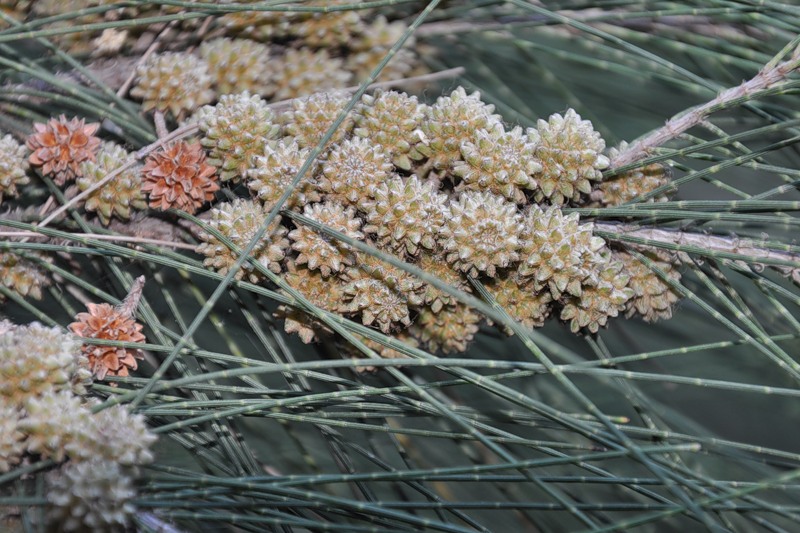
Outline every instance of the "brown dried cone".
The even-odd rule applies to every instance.
[[[509,268],[519,259],[520,243],[520,235],[522,231],[522,218],[519,214],[515,205],[508,202],[501,197],[487,192],[466,191],[460,194],[457,200],[451,200],[445,215],[446,222],[440,234],[440,242],[446,253],[447,261],[463,272],[473,276],[484,273],[490,277],[495,277],[498,269]]]
[[[535,157],[536,141],[522,132],[522,128],[516,127],[507,133],[501,123],[495,123],[488,129],[480,129],[475,132],[472,139],[464,141],[461,146],[461,153],[463,160],[455,163],[453,174],[460,178],[456,191],[470,190],[485,191],[502,196],[508,200],[520,204],[527,203],[525,191],[536,188],[536,181],[533,176],[542,170],[541,162]]]
[[[420,249],[433,250],[436,246],[438,237],[445,223],[445,215],[447,196],[436,191],[439,183],[425,182],[413,175],[408,178],[394,177],[379,185],[373,191],[373,199],[364,200],[360,205],[360,210],[366,213],[367,224],[363,229],[368,233],[376,235],[378,244],[382,247],[400,255],[418,256]]]
[[[35,132],[27,138],[26,145],[32,152],[29,157],[30,164],[36,167],[41,167],[42,174],[46,176],[52,176],[55,183],[60,186],[81,175],[80,164],[85,161],[94,161],[102,141],[94,135],[100,125],[99,123],[86,124],[84,119],[73,118],[67,122],[66,116],[62,115],[57,119],[50,119],[46,124],[34,123]]]
[[[143,101],[142,107],[145,112],[154,109],[163,112],[170,111],[175,118],[179,119],[213,100],[215,95],[212,89],[213,78],[209,75],[207,63],[189,52],[168,52],[160,54],[154,54],[143,63],[137,67],[137,81],[130,94]]]
[[[1,205],[4,197],[14,197],[19,195],[18,187],[29,184],[29,178],[27,174],[29,163],[26,156],[27,150],[25,146],[20,144],[10,135],[5,135],[0,140],[0,203]]]
[[[210,153],[208,163],[218,168],[221,181],[238,180],[244,176],[252,164],[253,157],[263,155],[266,147],[280,135],[280,126],[273,123],[273,114],[266,102],[258,96],[246,92],[239,94],[223,95],[215,106],[204,106],[196,115],[198,124],[204,135],[200,142]]]
[[[613,259],[622,262],[624,274],[630,277],[628,285],[634,292],[633,297],[627,302],[626,313],[627,317],[639,315],[647,322],[671,318],[673,305],[681,298],[671,286],[640,260],[626,251],[611,250]],[[666,251],[650,248],[637,251],[653,262],[653,266],[665,273],[669,279],[678,282],[682,276],[678,270],[679,263]]]
[[[611,206],[618,206],[634,200],[638,197],[670,183],[670,175],[669,168],[659,163],[654,163],[641,167],[632,169],[628,171],[611,177],[602,181],[590,195],[594,205]],[[646,200],[648,203],[668,201],[670,190]],[[618,154],[627,148],[628,143],[622,142],[618,148],[609,149],[609,159],[613,159]]]
[[[149,193],[151,207],[164,210],[174,208],[193,214],[205,203],[214,199],[214,194],[219,188],[215,167],[207,164],[205,152],[199,142],[188,143],[184,141],[179,141],[149,155],[141,171],[143,180],[142,191]]]
[[[411,322],[409,306],[420,306],[424,300],[425,287],[423,282],[414,276],[375,257],[365,254],[358,254],[359,265],[346,270],[346,283],[343,289],[344,297],[344,310],[351,313],[360,313],[363,325],[376,324],[384,333],[410,326]]]
[[[593,236],[591,224],[580,224],[578,213],[564,215],[558,207],[552,206],[543,211],[539,206],[533,205],[527,209],[523,223],[524,231],[521,237],[520,262],[518,273],[521,278],[532,280],[537,288],[548,288],[554,299],[559,299],[564,294],[580,296],[582,284],[596,269],[596,264],[605,262],[599,252],[605,249],[605,243],[601,238]]]
[[[267,209],[271,209],[294,179],[310,155],[311,149],[301,149],[295,140],[286,138],[279,141],[276,146],[265,145],[263,153],[252,158],[251,165],[246,174],[248,180],[247,184],[250,189]],[[317,172],[319,165],[315,162],[309,169],[284,204],[287,209],[291,209],[304,206],[309,203],[321,201],[322,197],[316,189],[316,185],[313,177]]]
[[[281,117],[286,133],[294,138],[301,148],[314,148],[322,138],[348,103],[349,97],[346,93],[336,92],[314,94],[305,98],[297,99],[292,102],[292,108]],[[354,124],[353,115],[349,114],[330,139],[329,145],[339,143],[348,136]]]
[[[241,251],[249,244],[266,218],[267,212],[259,203],[251,200],[236,199],[232,202],[219,204],[210,211],[209,225],[229,240]],[[285,257],[290,242],[285,238],[287,229],[280,225],[280,217],[276,217],[252,252],[251,257],[271,271],[277,273],[281,271],[280,263]],[[199,236],[203,241],[196,250],[199,254],[205,255],[204,265],[212,268],[225,276],[238,259],[238,255],[216,237],[209,233],[204,232]],[[263,279],[263,275],[247,260],[235,274],[235,279],[240,280],[246,277],[249,281],[256,283]]]
[[[569,321],[571,331],[577,333],[584,328],[595,334],[601,327],[606,325],[608,318],[618,316],[620,312],[624,310],[628,301],[634,296],[634,290],[628,287],[629,276],[623,272],[623,264],[615,260],[608,253],[605,264],[595,265],[595,272],[585,281],[579,296],[568,296],[564,302],[560,318],[565,321]]]
[[[135,343],[143,343],[146,339],[142,331],[143,325],[139,324],[131,315],[106,303],[99,304],[87,303],[88,312],[80,313],[75,317],[76,321],[67,326],[73,333],[81,337]],[[88,358],[90,370],[99,380],[103,380],[107,375],[116,376],[128,376],[129,372],[137,369],[137,359],[143,359],[143,354],[140,349],[128,348],[105,345],[96,345],[86,342],[82,347],[82,353]]]
[[[38,300],[42,299],[42,289],[50,285],[51,281],[39,263],[12,252],[0,252],[0,285],[15,291],[23,297],[29,296]],[[51,262],[49,257],[34,251],[26,251],[26,257],[36,258],[42,261]]]
[[[541,327],[551,311],[552,294],[546,289],[537,291],[535,283],[529,280],[520,279],[514,275],[496,278],[484,286],[500,307],[504,309],[510,317],[520,323],[527,328],[534,328]],[[511,328],[503,327],[503,331],[509,335],[513,335]]]
[[[472,292],[471,286],[468,280],[464,274],[454,268],[451,264],[447,262],[443,253],[434,253],[424,252],[420,254],[417,266],[422,270],[457,289],[468,293]],[[442,291],[427,282],[425,286],[424,302],[434,313],[438,313],[445,305],[454,305],[457,301],[454,297]]]
[[[582,119],[573,109],[569,109],[564,115],[552,114],[547,121],[539,119],[537,126],[539,139],[536,154],[544,169],[535,177],[539,186],[533,198],[538,202],[546,201],[555,205],[561,205],[571,200],[578,201],[581,195],[591,193],[591,181],[600,181],[602,177],[602,170],[609,166],[609,159],[602,153],[605,148],[605,143],[590,121]],[[528,137],[535,138],[537,130],[528,129]]]
[[[494,106],[482,102],[478,91],[468,96],[463,87],[459,87],[448,96],[439,97],[434,105],[426,108],[426,115],[421,125],[422,138],[415,148],[428,158],[435,168],[449,170],[455,162],[461,160],[461,143],[472,139],[475,130],[488,128],[501,121],[501,116],[493,114]]]
[[[318,182],[318,189],[325,194],[327,199],[347,205],[359,206],[363,201],[373,197],[376,187],[385,182],[391,174],[393,168],[389,160],[380,147],[373,145],[369,140],[358,138],[351,138],[334,147],[323,165],[322,172]]]
[[[355,80],[359,82],[364,80],[385,57],[391,48],[402,36],[408,27],[403,21],[388,22],[382,15],[377,17],[370,25],[364,28],[361,37],[353,40],[349,43],[354,52],[347,56],[346,68],[354,73]],[[413,70],[419,70],[422,65],[416,52],[413,50],[415,43],[413,37],[406,41],[404,48],[398,51],[377,77],[379,81],[399,80],[410,76]]]
[[[18,463],[25,452],[26,448],[25,435],[19,428],[19,421],[23,415],[22,411],[17,407],[0,399],[0,473],[5,473]]]
[[[324,278],[319,272],[297,265],[292,261],[287,261],[287,270],[283,277],[289,285],[298,291],[312,304],[322,309],[333,312],[339,312],[342,305],[344,282],[335,277]],[[318,340],[322,335],[332,334],[331,330],[320,321],[311,315],[297,308],[285,305],[280,305],[275,316],[285,319],[284,329],[288,333],[297,333],[303,342],[308,344]]]
[[[353,266],[355,261],[355,251],[345,243],[321,234],[309,227],[303,225],[300,225],[289,233],[289,238],[292,242],[291,248],[299,253],[295,261],[299,265],[305,264],[311,270],[318,270],[325,277],[341,272],[348,266]],[[305,206],[304,215],[333,229],[343,233],[354,240],[364,240],[364,234],[360,231],[361,223],[353,207],[345,208],[339,203],[323,203]]]
[[[96,212],[102,223],[108,225],[112,216],[125,220],[130,219],[132,209],[145,210],[147,206],[142,189],[141,177],[136,168],[130,168],[117,175],[87,197],[85,205],[86,210]],[[107,177],[108,174],[131,162],[133,157],[120,146],[106,142],[98,153],[96,161],[88,161],[81,164],[81,177],[77,178],[78,189],[85,191]]]
[[[346,88],[350,82],[351,74],[345,70],[341,59],[331,57],[329,53],[325,50],[312,51],[306,47],[299,49],[288,49],[283,57],[274,58],[271,92],[273,100],[284,100],[326,91]]]
[[[440,351],[446,354],[466,351],[468,345],[473,339],[478,330],[481,316],[471,308],[460,303],[449,305],[436,312],[427,307],[421,308],[415,323],[411,326],[410,331],[424,345],[433,352]]]
[[[416,97],[393,91],[385,92],[379,89],[372,95],[364,94],[355,118],[356,126],[354,135],[364,138],[381,147],[396,167],[407,171],[411,169],[412,161],[419,161],[423,156],[414,148],[419,140],[418,129],[424,118],[426,106],[419,103]]]
[[[227,95],[248,91],[255,94],[266,94],[269,90],[270,79],[273,75],[270,59],[270,48],[266,45],[247,39],[218,38],[201,43],[198,51],[200,56],[206,63],[218,94]]]

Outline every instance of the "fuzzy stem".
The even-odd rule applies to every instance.
[[[136,278],[123,302],[116,309],[124,316],[129,318],[134,316],[137,307],[141,298],[145,281],[145,276],[142,275]]]

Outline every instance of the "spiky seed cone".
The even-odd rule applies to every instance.
[[[6,473],[15,465],[19,462],[26,449],[25,435],[19,428],[19,421],[22,417],[22,411],[17,407],[4,401],[4,399],[0,398],[0,473]]]
[[[90,460],[96,458],[102,458],[126,466],[134,466],[149,463],[154,460],[154,456],[150,448],[157,439],[156,435],[149,431],[142,415],[130,413],[126,407],[121,405],[116,405],[93,414],[90,424],[81,435],[75,438],[81,443],[79,449],[69,451],[70,459],[75,460]]]
[[[130,94],[134,97],[143,101],[142,107],[145,112],[154,109],[163,112],[170,111],[176,120],[212,101],[215,95],[211,87],[214,80],[209,73],[207,63],[189,52],[168,52],[160,54],[154,54],[146,61],[137,67],[137,81]]]
[[[628,285],[634,292],[633,297],[627,302],[626,311],[626,317],[640,315],[646,322],[654,322],[660,319],[671,319],[673,306],[680,298],[673,288],[640,260],[627,252],[623,251],[612,250],[612,258],[623,263],[623,273],[630,277]],[[668,253],[654,249],[637,250],[654,263],[654,266],[663,272],[672,280],[676,282],[681,278],[677,262]]]
[[[577,334],[583,327],[592,333],[596,333],[601,327],[606,325],[608,318],[618,316],[620,312],[624,310],[628,301],[634,296],[634,290],[628,287],[629,276],[624,273],[622,263],[612,259],[609,253],[604,264],[596,265],[597,272],[584,285],[579,296],[568,297],[561,312],[561,319],[570,322],[570,330]]]
[[[52,176],[55,183],[61,186],[81,175],[80,164],[86,161],[94,161],[102,141],[94,135],[100,125],[99,123],[85,124],[85,119],[72,118],[68,122],[64,114],[57,119],[50,119],[46,124],[34,123],[34,133],[27,138],[26,145],[31,151],[29,158],[30,165],[41,168],[42,175]]]
[[[447,305],[438,312],[434,312],[429,308],[425,307],[421,309],[417,318],[409,331],[433,352],[440,351],[446,354],[466,351],[468,345],[473,339],[478,330],[481,316],[472,309],[462,304],[458,303],[454,305]]]
[[[408,178],[394,177],[374,188],[373,197],[361,203],[361,210],[365,212],[368,224],[363,229],[368,233],[376,235],[378,244],[382,247],[390,250],[399,255],[417,256],[421,248],[432,251],[436,246],[437,238],[445,222],[445,205],[448,199],[446,195],[437,192],[437,184],[422,181],[414,175]]]
[[[287,134],[294,137],[300,147],[307,148],[315,147],[345,107],[349,99],[345,93],[337,92],[319,93],[292,102],[292,109],[281,117]],[[331,145],[338,143],[347,137],[353,126],[354,120],[352,115],[348,115],[345,120],[335,132],[330,141]]]
[[[559,299],[564,293],[579,296],[583,282],[595,269],[595,264],[604,262],[599,252],[605,248],[605,243],[601,238],[593,236],[591,224],[579,224],[579,218],[577,214],[564,215],[558,207],[552,206],[543,211],[539,206],[531,205],[526,214],[523,223],[525,230],[521,238],[521,259],[518,271],[521,278],[528,278],[534,282],[537,289],[547,287],[555,300]]]
[[[129,471],[112,461],[99,459],[80,463],[69,462],[56,471],[47,475],[47,499],[50,504],[47,520],[61,531],[74,532],[112,533],[126,530],[130,519],[136,511],[131,501],[137,494]]]
[[[479,91],[468,96],[463,87],[459,87],[448,96],[439,97],[434,105],[427,108],[425,117],[420,128],[424,136],[416,149],[428,158],[435,168],[449,170],[455,162],[461,159],[461,144],[471,139],[477,129],[487,129],[500,122],[501,116],[493,114],[494,106],[481,102]]]
[[[174,208],[193,214],[205,203],[214,199],[214,193],[219,190],[215,168],[207,163],[205,153],[199,142],[188,143],[184,141],[179,141],[149,155],[141,171],[143,180],[142,191],[149,193],[151,207],[164,210]]]
[[[353,134],[369,140],[382,148],[395,166],[407,171],[411,169],[412,160],[420,160],[423,156],[414,148],[419,141],[417,130],[422,123],[426,107],[418,102],[417,97],[393,91],[385,92],[379,89],[372,95],[365,94],[355,116],[356,127]]]
[[[5,135],[0,140],[0,204],[2,204],[3,197],[14,197],[19,195],[18,187],[29,184],[29,178],[27,174],[29,163],[26,156],[27,150],[25,146],[20,144],[10,135]]]
[[[130,219],[132,209],[143,210],[148,207],[143,194],[141,177],[136,168],[129,168],[116,176],[88,196],[85,205],[86,210],[96,212],[102,223],[108,226],[113,215],[122,220]],[[113,143],[105,142],[99,151],[96,160],[82,163],[81,168],[81,177],[77,178],[78,188],[82,191],[87,190],[105,178],[110,173],[122,166],[132,162],[132,156],[122,147]]]
[[[142,332],[143,326],[132,317],[106,303],[99,304],[87,303],[88,312],[78,313],[75,321],[68,326],[71,331],[77,335],[85,338],[120,341],[135,343],[145,342],[146,338]],[[82,346],[82,352],[88,359],[90,369],[99,380],[103,380],[107,375],[116,376],[128,376],[129,372],[137,369],[137,359],[143,359],[143,353],[138,349],[111,346],[107,345],[94,345],[88,342]]]
[[[424,299],[425,287],[421,280],[402,270],[369,255],[359,254],[359,265],[346,271],[348,281],[343,288],[344,298],[344,310],[351,313],[360,313],[363,325],[375,324],[385,333],[411,324],[409,306],[421,306]]]
[[[231,202],[219,204],[210,213],[209,225],[227,238],[242,252],[256,234],[268,212],[258,203],[251,200],[238,199]],[[254,249],[251,256],[258,262],[271,271],[277,273],[281,271],[280,263],[285,256],[285,252],[290,242],[285,238],[287,231],[280,223],[280,217],[276,217],[261,240]],[[203,233],[201,236],[204,242],[198,246],[197,252],[205,256],[204,265],[213,268],[223,275],[227,274],[239,257],[221,241],[209,233]],[[235,279],[240,280],[245,278],[254,283],[264,278],[247,260],[235,274]]]
[[[271,69],[270,54],[270,48],[266,45],[247,39],[216,38],[202,43],[198,51],[200,56],[206,63],[218,94],[226,95],[248,91],[255,94],[266,94],[269,90],[270,79],[273,74]]]
[[[535,189],[536,182],[533,176],[542,170],[542,165],[535,156],[536,142],[517,127],[507,133],[502,124],[496,123],[488,129],[480,129],[475,132],[471,140],[465,140],[460,147],[463,160],[455,163],[453,174],[461,178],[457,191],[467,190],[488,191],[504,197],[508,200],[520,204],[526,203],[525,190]]]
[[[602,181],[592,193],[592,198],[595,205],[610,206],[618,206],[634,200],[638,197],[670,183],[670,175],[668,167],[658,163],[654,163],[639,168],[635,168]],[[622,142],[618,148],[609,149],[609,159],[613,159],[618,154],[627,148],[627,142]],[[647,200],[647,203],[668,201],[670,190]]]
[[[519,259],[520,239],[522,218],[514,205],[500,197],[487,192],[465,191],[455,200],[450,202],[445,216],[446,222],[441,231],[440,242],[446,252],[447,261],[460,270],[472,276],[484,273],[490,277],[495,277],[499,268],[509,268]]]
[[[590,121],[582,119],[573,109],[569,109],[564,116],[554,114],[546,121],[540,119],[537,123],[539,141],[535,155],[540,159],[543,169],[536,177],[539,187],[535,193],[535,201],[540,202],[545,200],[554,205],[562,205],[569,201],[579,201],[581,194],[591,194],[591,181],[600,181],[602,177],[602,170],[608,167],[609,159],[602,154],[606,144],[599,133],[594,130]],[[529,128],[528,135],[534,137],[537,131]]]
[[[49,391],[37,396],[28,398],[24,405],[26,416],[19,421],[19,429],[27,435],[27,450],[60,461],[67,457],[74,461],[84,461],[100,458],[120,464],[132,466],[151,462],[154,458],[150,448],[157,438],[149,432],[142,416],[130,414],[124,406],[116,406],[93,414],[92,409],[98,405],[96,401],[84,402],[69,391]]]
[[[342,59],[332,58],[326,50],[312,51],[308,48],[288,49],[283,57],[275,58],[273,68],[275,73],[272,79],[272,96],[274,100],[284,100],[309,95],[314,93],[346,88],[352,75],[343,68]]]
[[[37,323],[24,326],[14,326],[0,336],[0,404],[18,407],[22,407],[29,397],[37,397],[48,391],[73,390],[73,384],[76,380],[88,377],[83,371],[79,361],[80,346],[72,336],[63,333],[57,328],[49,328]]]
[[[0,285],[15,291],[24,297],[29,296],[39,301],[42,297],[42,289],[50,285],[51,280],[39,264],[31,260],[11,252],[0,252]],[[25,254],[31,257],[36,257],[44,261],[51,262],[50,258],[36,252],[30,251]]]
[[[463,273],[455,269],[451,264],[447,262],[443,253],[431,253],[426,251],[420,254],[417,266],[425,272],[437,278],[455,288],[468,293],[472,292],[471,285]],[[455,298],[426,282],[425,287],[424,302],[434,313],[438,313],[444,306],[453,305],[458,301]]]
[[[328,200],[338,202],[344,205],[357,205],[373,196],[375,189],[389,177],[393,168],[385,153],[379,147],[374,145],[369,140],[358,138],[352,138],[344,141],[339,145],[333,148],[323,166],[321,176],[318,183],[319,190],[325,194]]]
[[[319,270],[324,277],[341,272],[348,266],[353,266],[355,259],[355,251],[349,246],[344,243],[320,234],[306,226],[300,225],[289,233],[289,238],[292,242],[291,248],[299,254],[295,260],[298,265],[305,265],[312,270]],[[340,204],[334,203],[323,203],[305,206],[304,215],[313,219],[356,240],[364,240],[364,234],[360,231],[361,223],[353,207],[345,208]]]
[[[92,419],[91,404],[87,404],[67,390],[56,392],[50,390],[38,396],[28,397],[24,406],[27,415],[19,421],[19,427],[27,436],[27,451],[60,462],[74,454],[78,457],[85,451],[84,444],[93,428]]]
[[[280,126],[273,122],[273,115],[266,102],[256,95],[251,96],[246,92],[239,94],[223,95],[215,106],[206,106],[199,111],[198,124],[204,135],[200,142],[211,153],[207,163],[217,167],[221,181],[239,180],[252,165],[253,157],[263,155],[266,147],[280,135]]]
[[[287,270],[283,277],[289,285],[301,293],[309,302],[322,309],[333,312],[339,311],[342,304],[343,295],[342,290],[344,283],[336,277],[324,278],[319,271],[311,270],[304,266],[298,266],[292,261],[287,261]],[[296,333],[304,343],[309,344],[332,332],[324,323],[298,308],[283,305],[278,308],[276,316],[285,319],[284,329],[288,333]]]
[[[226,29],[226,33],[230,33],[258,41],[266,42],[283,39],[290,35],[292,27],[309,16],[307,12],[261,11],[238,11],[225,14],[218,19],[218,24]],[[228,4],[232,3],[243,4],[253,3],[261,0],[221,0],[219,4]]]
[[[362,20],[363,11],[345,10],[347,11],[317,12],[309,13],[301,20],[291,26],[290,31],[303,41],[303,45],[314,48],[333,48],[347,46],[353,43],[364,30],[364,24]],[[350,0],[320,0],[315,2],[310,2],[306,4],[311,6],[330,7],[347,4]]]
[[[541,327],[551,311],[552,296],[548,289],[537,290],[535,282],[518,279],[515,275],[505,277],[493,279],[485,287],[495,300],[499,306],[505,310],[511,318],[519,322],[527,328],[534,328]],[[509,328],[502,328],[507,335],[513,335],[513,331]]]
[[[247,184],[250,189],[263,204],[266,209],[271,209],[298,173],[310,155],[311,149],[301,149],[294,139],[282,139],[274,146],[266,145],[262,153],[254,157],[246,174],[248,180]],[[304,206],[309,203],[321,201],[322,197],[317,191],[314,179],[318,169],[318,164],[314,163],[286,201],[285,205],[287,209]]]
[[[408,27],[403,21],[388,22],[384,16],[380,15],[367,26],[363,28],[360,38],[352,39],[350,44],[354,52],[347,57],[347,68],[354,73],[356,82],[364,80],[385,57],[391,48],[402,36]],[[415,43],[413,38],[407,40],[403,49],[399,50],[381,72],[377,79],[383,81],[397,80],[408,77],[413,70],[421,65],[419,58],[413,48]]]

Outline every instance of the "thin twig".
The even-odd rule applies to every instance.
[[[116,309],[124,316],[129,317],[133,317],[142,295],[145,282],[145,276],[142,275],[135,279],[127,295],[122,303]]]
[[[710,101],[672,118],[665,125],[642,138],[630,144],[627,148],[611,159],[610,169],[618,168],[632,163],[645,156],[651,150],[677,137],[692,127],[703,121],[706,117],[726,104],[761,90],[767,89],[784,80],[790,72],[794,71],[800,64],[800,52],[796,49],[790,59],[781,63],[775,64],[769,63],[754,77],[738,86],[727,89]]]
[[[748,264],[762,268],[768,266],[786,275],[790,275],[795,282],[800,283],[800,267],[793,267],[789,265],[783,265],[769,264],[774,261],[783,262],[794,262],[800,264],[800,254],[770,249],[753,240],[736,237],[728,237],[675,230],[660,229],[620,224],[594,223],[594,231],[608,234],[603,237],[613,239],[609,234],[618,234],[654,242],[690,247],[699,248],[713,252],[732,253],[749,257]]]
[[[146,244],[168,248],[172,248],[193,250],[197,247],[193,244],[131,236],[85,233],[72,233],[73,237],[115,242],[116,243]],[[43,237],[41,233],[30,231],[0,231],[0,237],[19,238],[38,238]]]

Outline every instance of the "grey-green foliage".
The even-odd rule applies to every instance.
[[[278,529],[485,531],[660,531],[671,530],[792,531],[800,520],[799,382],[800,292],[794,283],[739,243],[746,238],[789,255],[775,265],[796,269],[799,156],[795,74],[766,94],[746,98],[650,154],[646,162],[667,161],[680,188],[672,201],[580,210],[583,218],[731,237],[731,250],[710,250],[680,242],[659,246],[688,254],[677,290],[685,297],[668,322],[617,321],[594,336],[576,337],[555,321],[531,331],[511,321],[502,308],[461,296],[516,336],[508,338],[487,325],[464,356],[440,358],[309,305],[295,292],[230,280],[210,310],[204,307],[224,276],[206,270],[197,256],[143,244],[139,249],[49,228],[49,243],[0,241],[0,250],[67,252],[79,270],[57,263],[40,265],[95,300],[116,303],[136,273],[149,277],[139,317],[147,327],[149,357],[141,372],[113,387],[97,383],[92,390],[116,402],[134,402],[160,436],[155,464],[144,470],[139,492],[140,526],[156,515],[190,532],[236,524],[239,531]],[[798,8],[790,3],[662,2],[560,3],[551,10],[520,0],[505,3],[447,3],[416,36],[438,51],[433,65],[466,67],[465,78],[455,81],[479,90],[507,121],[533,127],[537,119],[571,107],[593,122],[611,147],[657,128],[672,115],[712,99],[722,90],[753,76],[800,33]],[[47,104],[88,108],[87,94],[98,102],[97,112],[119,124],[129,141],[137,146],[150,138],[149,126],[125,103],[97,87],[13,115],[20,107],[4,106],[0,126],[50,114]],[[66,325],[81,304],[54,288],[43,302],[24,300],[1,288],[8,300],[1,311],[16,320]],[[343,337],[341,344],[304,345],[285,336],[271,312],[280,303],[305,308]],[[32,465],[3,475],[0,503],[16,506],[24,494],[37,504],[35,486],[17,482]],[[404,358],[383,360],[363,344],[363,338],[396,348]],[[173,349],[201,311],[208,317],[179,351]],[[367,360],[341,359],[346,344],[364,350]],[[0,49],[4,77],[21,69]],[[602,237],[623,243],[636,238],[608,230]],[[7,30],[0,33],[0,46],[18,46]],[[66,226],[92,233],[79,216]],[[8,218],[1,225],[26,229],[34,226]],[[361,365],[379,368],[375,374],[355,372]],[[187,221],[209,229],[201,220],[186,216]],[[477,285],[472,296],[489,295]]]

